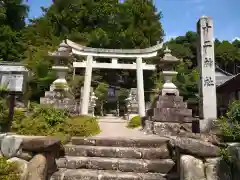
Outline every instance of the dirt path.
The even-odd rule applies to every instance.
[[[139,138],[159,138],[159,136],[151,135],[146,135],[142,130],[141,132],[141,128],[134,129],[130,129],[126,127],[127,125],[127,121],[119,118],[113,117],[104,117],[99,119],[99,124],[102,132],[96,137],[116,137]]]

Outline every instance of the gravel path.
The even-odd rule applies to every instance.
[[[141,132],[141,128],[131,129],[127,128],[127,120],[119,119],[121,118],[111,117],[103,117],[99,119],[99,124],[101,129],[101,133],[95,137],[110,137],[129,138],[159,138],[159,136],[143,134],[145,133],[142,130]]]

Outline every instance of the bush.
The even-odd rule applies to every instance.
[[[49,106],[40,106],[33,109],[32,119],[33,118],[43,118],[44,122],[46,122],[48,125],[53,126],[58,125],[56,124],[63,123],[68,117],[68,115],[66,111]]]
[[[221,131],[221,136],[223,141],[240,141],[240,101],[234,101],[229,107],[228,111],[226,115],[226,117],[221,117],[218,122],[219,122],[219,126]]]
[[[73,117],[66,120],[64,124],[60,125],[61,128],[63,128],[64,132],[69,135],[72,136],[84,136],[89,137],[87,136],[92,136],[96,135],[100,133],[100,128],[96,119],[91,117],[85,116],[80,116],[76,117]]]
[[[31,116],[19,121],[19,120],[14,121],[12,127],[13,132],[24,135],[32,135],[55,136],[63,137],[69,136],[90,136],[98,134],[100,130],[97,120],[94,118],[86,116],[70,117],[65,111],[57,109],[47,106],[37,106],[34,110]]]
[[[131,129],[136,128],[137,128],[141,126],[141,120],[140,116],[136,116],[134,117],[129,121],[127,127],[129,128],[133,128]]]
[[[20,121],[26,118],[24,110],[20,109],[17,109],[15,108],[13,121]]]
[[[18,164],[17,163],[13,163],[7,162],[5,158],[0,157],[0,180],[20,180],[20,172],[18,166]]]
[[[6,104],[6,100],[1,99],[0,102],[0,127],[1,131],[4,131],[8,129],[6,129],[9,125],[9,121],[8,114],[9,116],[9,111]],[[15,108],[13,120],[15,121],[17,120],[21,120],[25,118],[26,117],[25,114],[24,110],[20,108]]]

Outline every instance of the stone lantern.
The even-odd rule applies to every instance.
[[[172,95],[179,96],[179,92],[177,88],[173,82],[172,81],[173,77],[177,75],[179,73],[173,70],[174,63],[175,65],[179,60],[179,59],[173,56],[172,57],[171,51],[167,46],[166,49],[164,51],[164,57],[162,58],[160,62],[162,64],[164,71],[163,69],[162,75],[163,73],[165,83],[163,85],[162,92],[162,96],[168,95]]]
[[[90,103],[92,110],[92,116],[95,117],[95,113],[96,101],[98,98],[96,97],[94,92],[92,92],[90,98]]]
[[[54,52],[49,54],[49,56],[53,57],[55,61],[55,65],[51,67],[53,68],[52,69],[56,71],[57,75],[58,78],[53,82],[50,88],[50,91],[53,91],[59,88],[63,88],[66,91],[68,91],[68,86],[67,82],[65,78],[68,72],[68,61],[70,57],[71,59],[71,48],[63,41],[59,46],[59,48]]]

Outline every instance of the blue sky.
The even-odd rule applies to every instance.
[[[189,30],[196,31],[196,23],[200,16],[204,15],[213,17],[214,23],[214,31],[215,37],[221,40],[232,40],[235,38],[240,38],[240,0],[155,0],[155,3],[159,11],[162,11],[163,15],[163,19],[161,20],[166,35],[165,40],[169,39],[169,38],[178,36],[183,35]],[[41,6],[47,7],[51,5],[52,0],[29,0],[30,7],[30,11],[29,18],[40,16],[42,13],[40,9]]]

